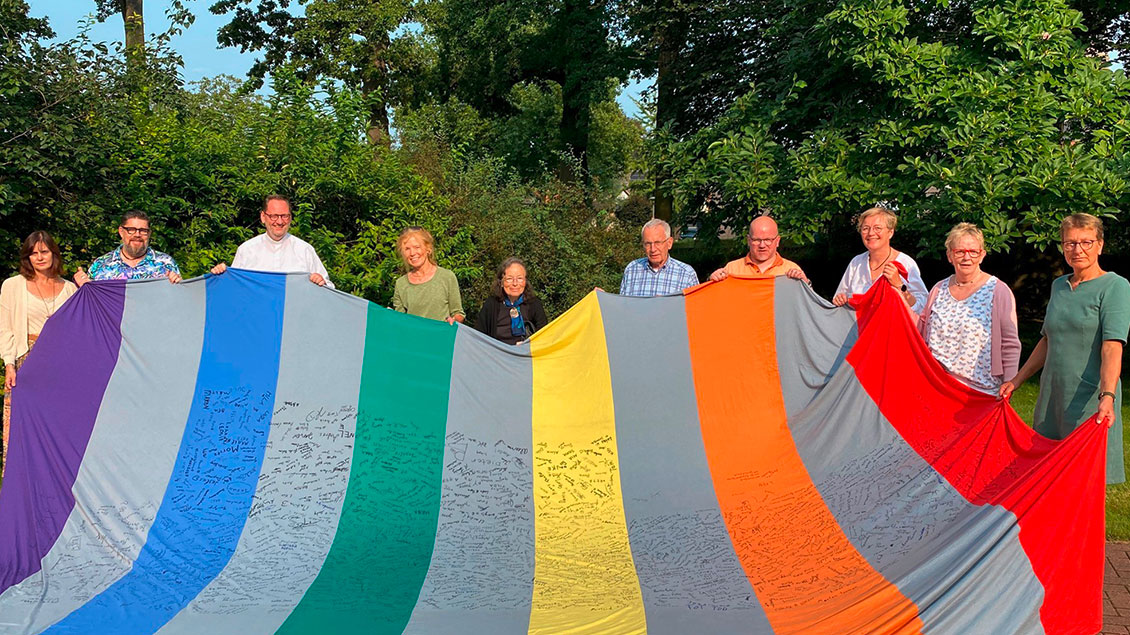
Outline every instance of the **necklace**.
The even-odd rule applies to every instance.
[[[893,248],[889,248],[888,254],[886,258],[878,265],[873,267],[870,267],[871,271],[875,271],[883,267],[891,257],[893,254]]]
[[[54,286],[51,280],[49,283],[49,295],[51,295],[51,301],[49,305],[47,298],[43,295],[43,291],[41,289],[37,278],[33,280],[38,296],[43,303],[49,317],[53,314],[55,306],[55,295],[50,294],[50,292]]]
[[[961,282],[957,280],[955,275],[951,284],[954,286],[961,287],[972,286],[977,280],[979,276],[975,276],[974,278],[970,280],[965,282]]]

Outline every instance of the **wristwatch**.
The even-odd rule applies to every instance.
[[[906,284],[904,283],[903,283],[900,288],[900,291],[905,293],[906,292],[908,288]]]
[[[1098,399],[1100,402],[1103,397],[1108,395],[1111,397],[1112,401],[1116,401],[1116,396],[1114,392],[1108,391],[1103,391],[1098,394]]]

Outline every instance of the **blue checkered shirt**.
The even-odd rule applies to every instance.
[[[679,294],[686,288],[700,284],[695,270],[689,265],[670,257],[658,271],[652,269],[646,257],[631,261],[625,269],[620,289],[620,295],[640,297],[649,297]]]

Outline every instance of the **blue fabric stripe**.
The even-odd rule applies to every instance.
[[[268,437],[278,373],[286,277],[282,275],[232,271],[207,279],[207,301],[203,349],[191,408],[170,482],[146,542],[129,573],[47,631],[51,633],[153,633],[181,610],[225,567],[236,547],[252,503]]]

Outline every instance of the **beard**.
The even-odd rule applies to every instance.
[[[140,246],[136,247],[131,243],[124,243],[122,246],[122,251],[129,259],[138,259],[143,257],[146,252],[148,247],[148,243],[142,243]]]

